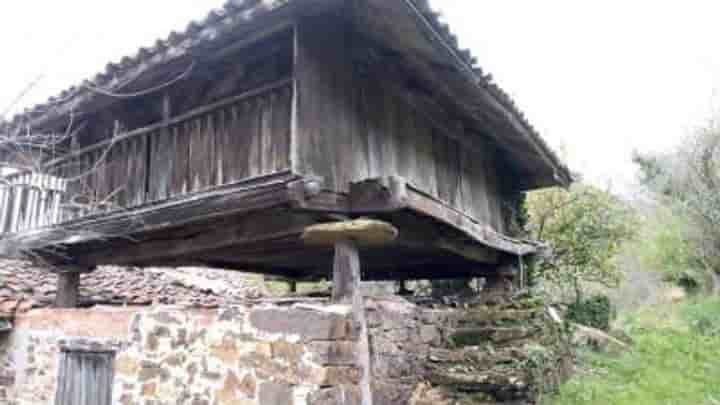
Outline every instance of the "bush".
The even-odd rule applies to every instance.
[[[571,321],[583,325],[606,331],[610,330],[610,323],[613,317],[613,309],[609,297],[602,295],[597,295],[571,304],[568,309],[567,318]]]

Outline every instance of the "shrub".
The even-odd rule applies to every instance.
[[[567,313],[567,317],[570,321],[587,326],[606,331],[610,329],[610,323],[613,317],[613,309],[609,298],[604,295],[596,295],[583,300],[578,301],[570,305]]]

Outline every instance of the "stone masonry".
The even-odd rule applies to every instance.
[[[58,359],[61,350],[115,351],[113,398],[114,404],[267,405],[359,405],[358,387],[361,376],[356,360],[359,327],[352,322],[349,306],[331,305],[324,301],[308,301],[292,304],[258,303],[215,310],[174,307],[119,308],[99,307],[83,310],[36,310],[19,316],[9,337],[0,335],[0,404],[27,405],[52,405],[57,387]],[[499,305],[417,305],[399,297],[368,298],[366,302],[374,405],[416,405],[533,403],[538,394],[556,383],[561,352],[560,338],[548,329],[543,306],[528,301]],[[545,362],[534,364],[540,352]]]
[[[73,310],[48,311],[37,317],[46,319],[19,319],[16,329],[0,350],[0,375],[5,377],[0,386],[3,404],[28,405],[54,404],[59,353],[64,348],[76,350],[112,350],[116,352],[113,398],[116,404],[269,405],[299,405],[354,404],[360,375],[353,362],[358,329],[349,320],[348,308],[337,306],[297,306],[288,307],[262,305],[254,307],[235,307],[215,311],[172,308],[160,308],[115,314],[116,318],[126,317],[128,330],[122,337],[104,323],[92,323],[92,312],[110,314],[114,311],[92,310],[74,310],[75,323],[87,322],[85,334],[56,325],[51,318],[70,314]]]

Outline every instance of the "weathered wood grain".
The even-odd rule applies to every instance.
[[[55,394],[55,405],[111,405],[112,401],[114,370],[114,353],[110,352],[84,351],[74,351],[64,350],[59,353],[58,378],[57,390]]]
[[[79,300],[80,272],[64,272],[58,274],[58,279],[56,296],[55,307],[60,308],[73,308],[77,307]]]
[[[297,114],[293,158],[293,169],[299,173],[321,177],[325,180],[324,186],[331,190],[347,192],[351,182],[367,177],[367,154],[362,151],[366,146],[360,131],[357,100],[359,96],[355,81],[355,70],[352,63],[349,26],[342,16],[327,16],[303,19],[297,27],[296,72],[296,102]]]

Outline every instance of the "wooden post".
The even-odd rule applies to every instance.
[[[76,308],[79,302],[79,294],[80,272],[74,271],[66,271],[58,274],[58,279],[55,306],[58,308]]]
[[[306,228],[302,238],[307,244],[326,246],[334,246],[332,302],[351,306],[353,320],[359,329],[359,336],[357,344],[356,359],[357,367],[361,370],[360,393],[360,405],[372,405],[370,353],[368,331],[364,300],[360,290],[361,274],[358,245],[374,245],[378,246],[389,243],[396,239],[399,231],[389,223],[370,219],[358,219],[358,220],[316,225]]]
[[[359,294],[360,278],[360,265],[357,245],[352,240],[340,240],[335,243],[335,253],[333,271],[333,287],[332,296],[333,302],[352,304],[356,294]]]
[[[335,254],[333,268],[333,282],[332,301],[341,304],[351,304],[353,319],[360,329],[356,360],[362,373],[360,385],[360,405],[372,405],[370,352],[368,332],[364,299],[360,290],[361,272],[358,248],[355,241],[348,239],[336,241],[334,246]]]

